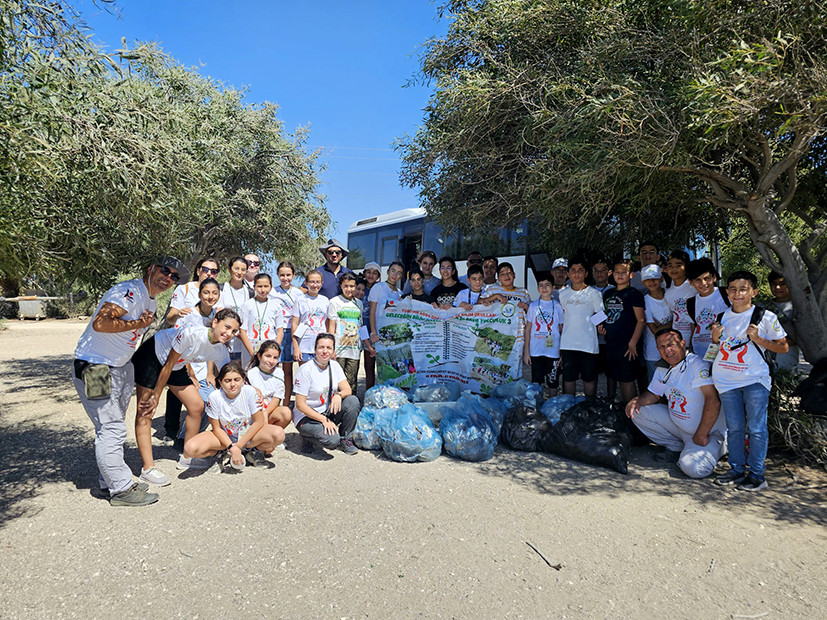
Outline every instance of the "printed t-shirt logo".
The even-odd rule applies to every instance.
[[[132,289],[128,289],[125,294],[124,296],[124,300],[130,303],[134,303],[135,301],[135,293]]]
[[[715,314],[711,308],[707,307],[702,309],[698,316],[696,318],[696,322],[695,333],[700,334],[702,329],[714,323],[715,318]]]
[[[737,362],[743,364],[744,362],[744,357],[747,352],[746,341],[734,336],[732,337],[728,337],[721,341],[720,350],[723,362],[729,361],[730,354],[734,351],[737,351],[736,356]]]
[[[670,389],[668,397],[669,403],[669,410],[679,418],[685,418],[686,410],[687,400],[683,393],[678,389],[674,387]]]
[[[673,313],[674,317],[674,321],[679,321],[681,314],[686,314],[687,310],[686,299],[684,298],[678,298],[675,302],[675,308]]]

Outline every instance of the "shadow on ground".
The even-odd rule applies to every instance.
[[[508,479],[538,492],[556,495],[597,495],[613,497],[631,493],[660,495],[666,497],[681,495],[702,506],[715,506],[733,511],[733,515],[749,514],[791,523],[810,523],[827,525],[827,512],[824,508],[827,495],[823,474],[819,476],[819,483],[811,485],[795,485],[786,473],[783,465],[778,464],[768,469],[770,488],[759,493],[748,493],[715,485],[711,479],[693,480],[684,476],[676,466],[655,462],[651,457],[654,447],[635,448],[629,464],[629,474],[625,475],[609,470],[580,463],[545,453],[526,453],[511,451],[500,445],[493,459],[479,464],[464,463],[485,475]]]
[[[0,367],[0,384],[10,400],[22,401],[30,397],[35,397],[40,400],[52,400],[58,403],[64,402],[77,398],[72,380],[73,366],[73,357],[69,355],[60,355],[20,359],[5,360]]]

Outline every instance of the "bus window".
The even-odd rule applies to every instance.
[[[367,262],[373,261],[377,261],[377,254],[376,245],[377,239],[375,231],[364,231],[350,234],[348,240],[348,248],[349,254],[347,258],[347,264],[348,268],[353,270],[362,269]]]
[[[388,265],[398,258],[398,252],[399,242],[398,237],[394,236],[382,238],[382,248],[380,265]]]

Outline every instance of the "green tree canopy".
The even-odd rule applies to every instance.
[[[131,272],[156,254],[174,253],[190,264],[206,254],[222,259],[248,251],[294,257],[306,255],[306,248],[326,233],[331,223],[318,192],[320,164],[305,147],[305,133],[286,134],[273,103],[245,104],[244,91],[223,85],[179,64],[151,43],[125,47],[110,59],[88,40],[71,9],[59,2],[41,4],[25,1],[0,0],[0,245],[0,275],[6,278],[29,278],[102,288],[118,273]]]
[[[784,273],[791,286],[799,329],[813,333],[813,341],[802,345],[809,360],[827,356],[827,287],[824,186],[825,144],[823,135],[827,110],[827,2],[648,0],[471,0],[452,2],[443,9],[455,18],[446,38],[428,41],[423,55],[421,78],[435,86],[422,128],[404,141],[403,181],[420,189],[423,205],[446,224],[467,227],[530,217],[560,245],[594,243],[613,250],[650,236],[668,243],[685,243],[698,233],[709,239],[732,218],[743,218],[763,262]],[[809,228],[801,244],[793,243],[779,215],[785,210]]]

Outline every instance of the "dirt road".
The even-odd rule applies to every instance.
[[[541,454],[521,454],[499,448],[493,460],[476,465],[442,457],[428,464],[399,464],[365,451],[351,457],[337,451],[327,463],[301,456],[294,428],[289,428],[287,452],[277,452],[267,468],[247,469],[238,474],[180,475],[172,448],[156,447],[157,464],[174,480],[155,505],[138,509],[112,507],[98,497],[91,425],[77,399],[69,376],[73,349],[85,324],[80,321],[46,321],[38,323],[12,322],[0,335],[0,504],[2,563],[0,610],[1,618],[228,617],[246,613],[256,617],[327,618],[449,617],[464,618],[817,618],[827,611],[827,478],[823,473],[774,465],[769,474],[770,490],[754,495],[719,489],[708,480],[693,481],[651,459],[652,449],[636,450],[627,476]],[[127,459],[135,472],[140,468],[132,436]]]

